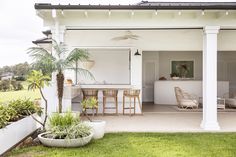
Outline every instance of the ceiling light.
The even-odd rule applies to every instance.
[[[158,13],[156,9],[155,14],[156,16]]]
[[[87,17],[88,16],[88,12],[86,11],[85,10],[84,15]]]
[[[109,9],[108,15],[111,16],[111,11]]]
[[[131,15],[134,16],[134,11],[133,12],[132,10]]]
[[[203,11],[202,9],[201,15],[205,15],[204,9]]]
[[[55,18],[56,18],[57,14],[56,15],[56,10],[54,8],[52,11],[52,17]]]
[[[225,15],[228,15],[230,13],[227,11],[226,10]]]
[[[181,15],[183,13],[180,11],[179,10],[178,15]]]

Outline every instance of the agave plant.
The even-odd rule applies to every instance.
[[[36,65],[44,65],[50,69],[51,69],[50,73],[55,72],[56,72],[57,87],[58,97],[58,112],[61,113],[62,111],[62,100],[63,94],[64,80],[64,76],[63,71],[67,69],[74,69],[73,65],[78,62],[81,61],[86,60],[90,57],[86,51],[80,51],[77,49],[72,50],[74,51],[69,52],[65,44],[63,43],[58,43],[54,40],[52,40],[52,52],[50,52],[46,49],[41,47],[32,47],[28,49],[28,54],[33,58],[35,66]],[[93,76],[88,70],[81,68],[77,68],[76,70],[82,74],[87,76],[91,78],[93,78]]]

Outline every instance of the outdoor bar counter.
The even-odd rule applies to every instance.
[[[138,89],[134,87],[136,86],[129,85],[125,85],[109,84],[93,84],[89,85],[65,85],[64,90],[64,99],[66,99],[72,101],[72,99],[78,96],[78,95],[82,95],[82,91],[80,90],[87,89],[97,89],[98,91],[98,100],[99,104],[98,109],[98,113],[102,113],[103,94],[102,91],[108,89],[117,89],[118,91],[118,113],[123,113],[122,107],[123,101],[123,91],[127,89]],[[114,99],[108,99],[107,102],[108,106],[114,106]],[[138,114],[140,111],[140,110],[137,104],[136,111]],[[127,103],[130,101],[126,100],[126,104]],[[71,103],[72,105],[72,102]],[[108,111],[109,113],[109,110]],[[111,111],[112,113],[112,110]]]

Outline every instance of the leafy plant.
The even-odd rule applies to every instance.
[[[64,128],[70,125],[77,124],[81,122],[80,120],[80,116],[81,115],[77,114],[74,116],[71,112],[67,112],[64,114],[54,113],[53,116],[52,115],[49,119],[49,127],[55,127],[59,126],[63,128]]]
[[[4,91],[10,90],[10,80],[2,80],[0,83],[0,90],[6,92]]]
[[[44,114],[45,112],[44,121],[42,122],[38,121],[37,119],[33,117],[35,120],[43,126],[43,129],[45,129],[45,125],[47,120],[48,114],[48,105],[47,100],[44,95],[42,91],[42,87],[43,89],[44,87],[49,85],[49,83],[50,77],[45,75],[40,71],[33,70],[29,75],[27,81],[29,83],[28,88],[30,90],[34,90],[39,89],[41,95],[45,103],[45,107]]]
[[[3,105],[0,105],[0,129],[6,126],[8,122],[8,120],[6,114],[5,109]]]
[[[35,62],[33,63],[36,65],[41,65],[41,67],[47,67],[47,69],[50,69],[50,73],[55,72],[57,72],[56,78],[57,80],[58,110],[60,114],[62,111],[62,99],[63,95],[64,77],[63,71],[68,68],[72,68],[75,61],[75,60],[78,61],[87,60],[88,56],[88,54],[83,51],[73,51],[69,53],[67,53],[68,51],[65,44],[63,43],[58,43],[54,40],[53,39],[52,44],[53,53],[52,53],[45,49],[41,47],[31,47],[28,52]],[[79,68],[77,70],[85,75],[89,76],[93,78],[92,74],[87,70],[85,69]]]
[[[18,90],[22,90],[23,88],[23,86],[20,81],[11,80],[11,84],[13,88],[13,90],[18,91]]]
[[[179,77],[179,74],[177,73],[171,73],[170,76],[173,77]]]
[[[40,107],[36,105],[33,101],[31,101],[28,99],[23,100],[19,99],[18,100],[10,101],[8,105],[9,110],[10,109],[14,109],[12,110],[16,111],[17,115],[20,117],[22,117],[30,115],[30,113],[36,113],[41,114],[42,111]]]
[[[0,105],[0,128],[2,128],[6,126],[9,122],[13,122],[18,120],[24,117],[34,113],[41,113],[41,108],[35,104],[31,101],[27,99],[26,100],[22,100],[18,99],[20,100],[15,100],[8,103],[9,104]]]
[[[25,81],[27,79],[23,76],[18,76],[13,78],[17,81]]]
[[[85,137],[89,136],[91,133],[91,127],[86,124],[81,122],[80,119],[80,115],[78,114],[74,115],[70,112],[66,112],[68,113],[62,114],[56,113],[52,115],[49,119],[49,127],[48,131],[51,132],[45,136],[48,138],[61,139],[74,139],[78,138]]]
[[[91,97],[84,99],[81,104],[83,108],[83,114],[84,112],[86,116],[91,122],[91,120],[88,115],[86,111],[86,109],[94,109],[98,107],[98,100],[94,97]]]

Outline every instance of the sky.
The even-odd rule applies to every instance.
[[[38,3],[67,4],[69,3],[74,4],[128,4],[134,4],[142,0],[0,0],[0,67],[7,65],[13,65],[19,63],[25,62],[26,61],[31,62],[31,60],[28,56],[26,52],[29,47],[35,46],[31,41],[44,37],[41,31],[47,30],[47,28],[43,27],[43,21],[36,14],[34,7],[34,3]],[[227,2],[225,1],[231,2],[236,0],[214,0],[216,1],[222,1]],[[164,1],[179,1],[177,0],[161,0]],[[192,0],[181,0],[184,1],[194,1]],[[207,0],[212,2],[213,0]],[[156,1],[154,0],[148,0],[151,1]]]

